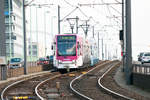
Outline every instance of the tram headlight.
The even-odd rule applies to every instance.
[[[72,60],[72,63],[75,64],[76,64],[76,60]]]
[[[21,63],[20,65],[19,63],[19,67],[22,67]]]
[[[60,60],[57,62],[60,64],[62,64],[62,61]]]

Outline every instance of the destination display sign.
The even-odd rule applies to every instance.
[[[75,41],[76,40],[76,36],[72,35],[70,36],[58,36],[57,39],[59,41]]]

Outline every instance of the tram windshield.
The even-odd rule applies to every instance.
[[[76,56],[76,36],[58,36],[57,39],[57,44],[58,56]]]

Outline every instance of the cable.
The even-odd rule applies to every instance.
[[[111,8],[121,15],[123,14],[121,13],[116,9],[113,7],[113,6],[109,5]],[[103,4],[104,3],[106,3],[102,0],[101,0]],[[120,2],[119,1],[119,3],[120,3]]]
[[[110,10],[109,7],[110,7],[114,8],[112,6],[108,5],[107,4],[107,8],[111,16],[113,16],[113,15]],[[121,24],[117,26],[121,27],[119,26],[122,24],[120,22],[115,19],[112,19],[118,24]],[[102,2],[103,4],[104,2],[105,1],[101,0]],[[117,11],[115,8],[114,9]]]
[[[77,7],[73,5],[68,2],[69,1],[63,0],[64,2],[72,7]]]
[[[24,5],[27,6],[31,4],[34,0],[31,1],[27,4]]]
[[[123,14],[121,13],[116,9],[114,7],[110,6],[112,9],[121,15]]]
[[[114,0],[118,3],[122,3],[117,0]]]
[[[78,10],[78,7],[77,7],[67,15],[60,21],[62,21],[68,16],[73,13],[77,8]]]
[[[80,11],[85,17],[90,18],[80,9],[82,8],[78,7]]]

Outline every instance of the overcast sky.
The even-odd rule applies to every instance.
[[[101,6],[96,5],[94,6],[82,6],[78,9],[68,16],[68,18],[70,18],[78,16],[80,19],[79,24],[83,24],[84,23],[80,20],[85,20],[89,18],[90,17],[94,18],[90,20],[89,24],[93,25],[97,25],[95,27],[95,33],[101,32],[100,33],[100,38],[104,38],[105,45],[107,45],[107,51],[112,52],[113,52],[113,54],[117,53],[120,57],[120,46],[118,38],[118,32],[121,28],[121,5]],[[59,4],[61,8],[61,19],[62,19],[78,6],[80,6],[78,4],[88,3],[89,4],[98,4],[103,3],[114,2],[119,1],[120,2],[123,0],[36,0],[32,3],[41,4],[46,4],[44,3],[50,4],[54,4],[53,6],[47,7],[37,8],[38,14],[37,13],[38,17],[37,16],[38,22],[38,29],[40,38],[39,41],[44,42],[44,37],[42,33],[44,30],[44,14],[45,16],[47,36],[47,46],[49,47],[50,42],[51,42],[49,38],[52,38],[52,33],[57,35],[57,5]],[[148,13],[150,10],[150,0],[131,0],[132,2],[132,55],[134,60],[137,60],[137,56],[139,52],[148,51],[150,51],[150,41],[149,36],[150,32],[149,27],[150,17],[150,13]],[[36,30],[35,20],[36,22],[36,15],[35,11],[36,11],[35,7],[32,7],[31,12],[32,12],[31,17],[31,24],[32,32]],[[61,22],[61,33],[66,33],[71,32],[69,25],[69,23],[65,20]],[[27,18],[29,22],[28,27],[30,27],[30,10],[28,6],[27,11]],[[89,32],[89,36],[92,36],[92,31],[90,27]],[[83,30],[79,29],[80,34],[83,34]],[[35,41],[35,39],[32,40]],[[98,22],[99,24],[96,23]],[[34,33],[33,36],[34,38]]]
[[[133,57],[136,58],[139,52],[150,52],[150,27],[149,29],[150,23],[150,12],[149,14],[150,8],[150,0],[132,0],[132,44],[133,48],[131,49],[133,49],[132,54],[133,52]]]

